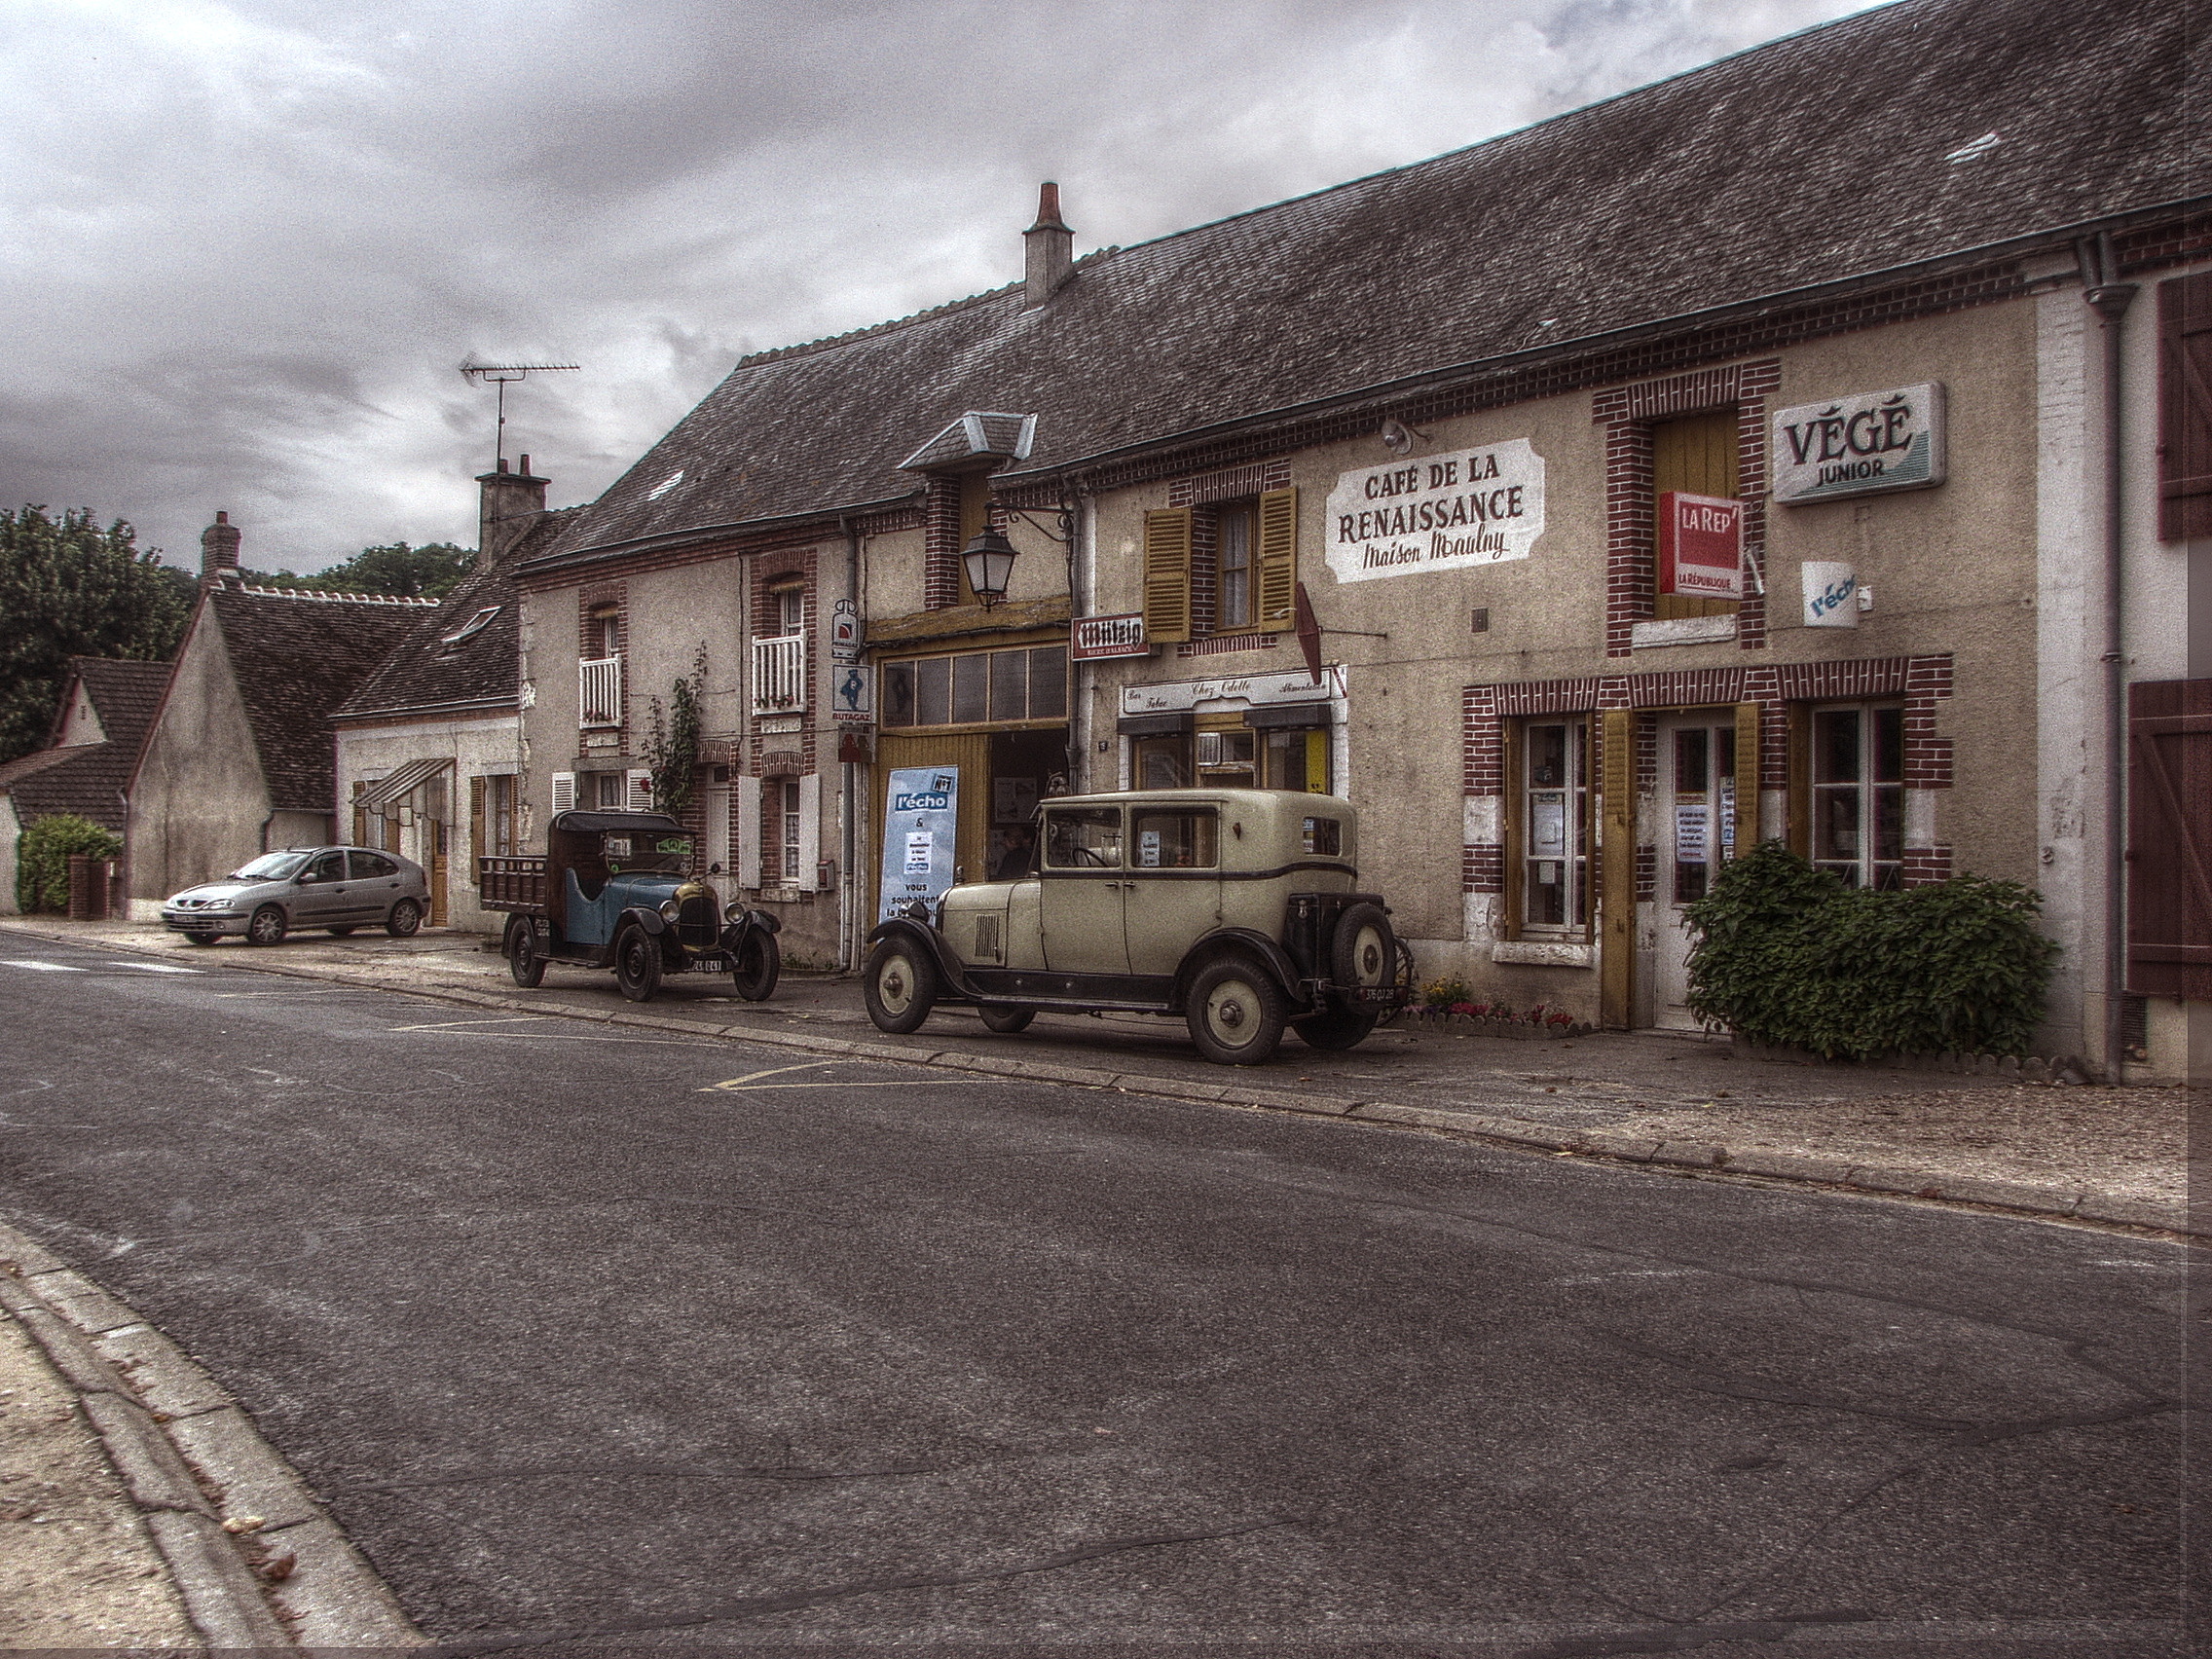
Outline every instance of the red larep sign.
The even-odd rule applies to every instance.
[[[1742,502],[1738,499],[1708,498],[1677,492],[1665,492],[1658,498],[1658,592],[1719,600],[1742,598]]]

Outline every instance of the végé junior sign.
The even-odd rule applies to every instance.
[[[1341,474],[1327,500],[1326,561],[1340,581],[1347,582],[1527,558],[1544,528],[1544,461],[1525,438]]]
[[[1800,504],[1843,496],[1926,487],[1943,482],[1946,475],[1944,388],[1938,382],[1860,394],[1783,409],[1774,418],[1775,498],[1786,504]]]

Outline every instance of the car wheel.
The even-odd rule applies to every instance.
[[[511,977],[517,985],[526,988],[535,988],[542,981],[546,962],[539,949],[535,927],[525,919],[510,926],[506,950]]]
[[[417,933],[421,925],[423,913],[421,903],[411,899],[403,899],[394,904],[387,919],[386,932],[394,939],[410,937]]]
[[[894,939],[882,941],[871,954],[864,980],[864,997],[870,1019],[882,1031],[899,1035],[916,1030],[929,1015],[937,997],[937,970],[909,940]]]
[[[333,926],[326,930],[331,937],[338,938],[346,938],[353,934],[356,930],[355,925]]]
[[[748,933],[738,949],[733,968],[733,987],[740,998],[750,1001],[763,1001],[772,994],[780,977],[780,948],[775,938],[763,931],[756,929]]]
[[[1018,1034],[1030,1024],[1036,1014],[1035,1009],[1003,1005],[982,1005],[979,1010],[982,1022],[990,1031],[1000,1034]]]
[[[633,923],[618,936],[615,946],[615,964],[618,983],[624,996],[635,1002],[646,1002],[655,994],[661,978],[661,953],[659,941]]]
[[[245,937],[248,942],[257,945],[275,945],[286,936],[287,924],[283,912],[276,904],[267,904],[256,910],[250,919]]]
[[[209,932],[186,932],[183,936],[191,944],[205,946],[215,944],[220,936]]]
[[[1217,959],[1199,971],[1190,989],[1187,1017],[1193,1040],[1204,1057],[1218,1064],[1258,1065],[1274,1055],[1286,1022],[1285,1001],[1270,974],[1244,957],[1232,956]]]
[[[1345,988],[1378,989],[1391,984],[1397,966],[1397,945],[1387,918],[1381,906],[1366,901],[1349,905],[1338,918],[1331,945],[1331,964],[1334,982]]]
[[[1309,1047],[1322,1051],[1339,1051],[1353,1049],[1371,1033],[1378,1021],[1378,1014],[1374,1010],[1356,1009],[1333,1004],[1320,1013],[1293,1021],[1292,1028]]]

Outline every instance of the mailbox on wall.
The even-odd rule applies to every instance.
[[[1706,599],[1740,600],[1742,596],[1742,501],[1733,498],[1708,498],[1680,492],[1665,492],[1658,497],[1658,592]]]

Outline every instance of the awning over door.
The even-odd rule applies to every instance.
[[[351,804],[362,810],[374,811],[406,794],[455,763],[450,756],[409,761],[385,778],[370,784]]]

